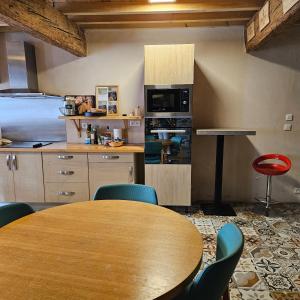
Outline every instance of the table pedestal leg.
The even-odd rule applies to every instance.
[[[205,215],[209,215],[230,216],[236,216],[236,214],[234,210],[231,206],[232,205],[222,203],[222,187],[223,165],[224,142],[224,136],[222,135],[218,135],[217,138],[216,159],[215,174],[215,184],[214,203],[204,204],[202,206],[203,211]]]

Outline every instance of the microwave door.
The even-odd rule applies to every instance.
[[[160,112],[179,112],[180,108],[180,91],[177,89],[162,89],[158,90],[148,90],[147,101],[147,111],[155,113]]]

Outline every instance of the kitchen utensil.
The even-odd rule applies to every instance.
[[[76,109],[75,100],[71,99],[68,99],[67,96],[64,100],[64,106],[59,108],[60,111],[63,115],[68,116],[74,116],[76,113]]]

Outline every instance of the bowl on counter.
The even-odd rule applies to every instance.
[[[123,145],[124,145],[124,141],[112,141],[108,143],[110,145],[108,146],[115,147],[119,147]]]

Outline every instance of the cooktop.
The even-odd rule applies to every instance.
[[[11,144],[7,144],[0,147],[11,148],[37,148],[42,147],[47,145],[52,144],[52,142],[48,142],[30,141],[20,141],[18,142],[12,142]]]

